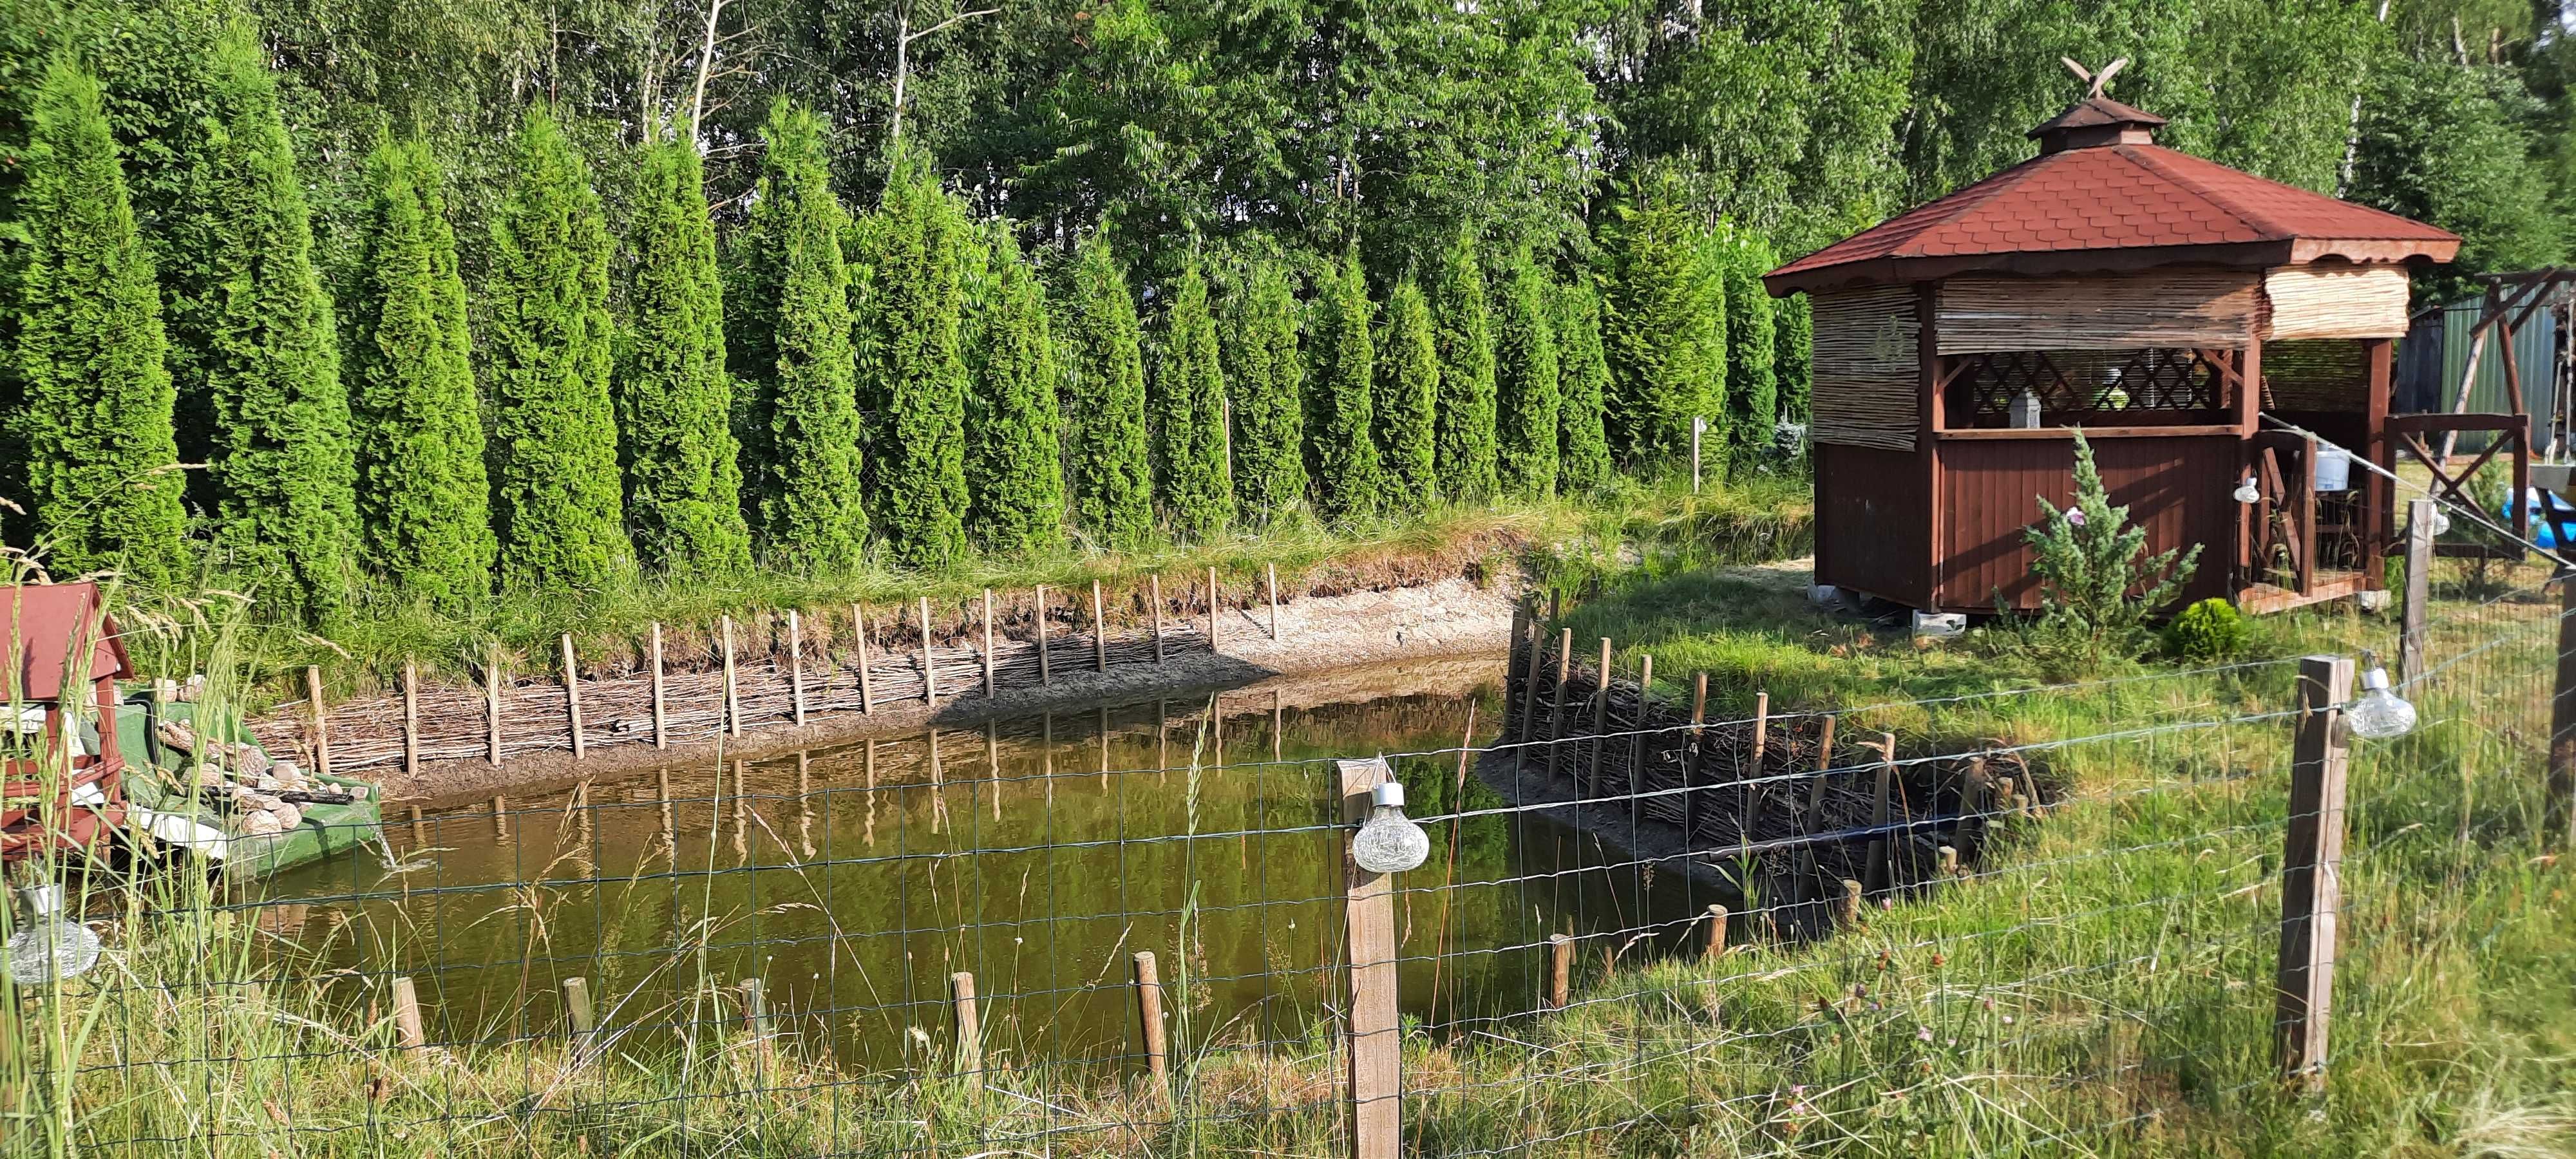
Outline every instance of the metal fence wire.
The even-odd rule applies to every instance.
[[[2422,952],[2536,877],[2567,823],[2543,776],[2569,623],[2558,586],[2519,572],[2443,562],[2400,688],[2423,718],[2403,739],[2355,745],[2336,723],[2350,661],[2281,659],[1888,703],[1715,715],[1702,682],[1677,683],[1534,617],[1518,635],[1507,682],[1461,709],[1456,743],[1298,756],[1279,704],[1217,695],[1179,713],[1146,704],[756,761],[728,760],[392,819],[380,846],[243,891],[172,876],[86,882],[86,913],[112,947],[94,974],[12,992],[1,1103],[15,1147],[230,1154],[1463,1155],[2107,1152],[2165,1144],[2332,1076],[2336,1042],[2367,1041],[2409,991]],[[1432,843],[1424,865],[1383,878],[1344,856],[1366,785],[1393,776]],[[2355,637],[2386,638],[2388,621],[2352,618]]]

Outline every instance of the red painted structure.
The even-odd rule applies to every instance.
[[[48,844],[65,851],[95,849],[124,821],[124,763],[116,728],[116,679],[131,672],[127,652],[93,582],[51,585],[14,585],[0,590],[0,600],[6,600],[5,671],[0,671],[0,709],[13,717],[27,708],[44,710],[44,726],[31,755],[0,755],[0,863],[25,858]],[[77,724],[62,709],[66,702],[81,705],[98,731],[94,750],[66,757],[67,727]]]
[[[2189,596],[2229,595],[2256,612],[2376,589],[2395,530],[2387,483],[2355,464],[2348,492],[2320,492],[2310,443],[2279,428],[2292,422],[2385,466],[2395,461],[2388,397],[2391,341],[2406,329],[2405,264],[2450,260],[2459,239],[2421,223],[2242,173],[2152,143],[2162,119],[2097,94],[2031,130],[2039,156],[1766,274],[1771,294],[1809,293],[1817,305],[1814,452],[1818,533],[1816,580],[1923,610],[1976,612],[2038,604],[2024,533],[2045,503],[2071,504],[2074,433],[2087,437],[2112,499],[2148,530],[2150,551],[2202,544]],[[2250,505],[2231,496],[2251,476],[2263,497]]]

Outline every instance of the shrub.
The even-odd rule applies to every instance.
[[[2227,599],[2211,597],[2189,605],[2164,630],[2164,642],[2169,653],[2186,660],[2206,662],[2229,660],[2243,653],[2248,643],[2248,630],[2240,614]]]
[[[2129,524],[2126,508],[2109,505],[2088,441],[2077,433],[2074,440],[2076,497],[2074,506],[2060,511],[2044,497],[2038,499],[2043,518],[2024,534],[2034,553],[2033,570],[2042,583],[2041,628],[2070,644],[2083,662],[2096,665],[2113,650],[2132,646],[2150,614],[2174,601],[2196,566],[2201,545],[2149,555],[2145,550],[2146,530]]]

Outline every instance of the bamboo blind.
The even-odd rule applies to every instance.
[[[2409,326],[2410,284],[2404,268],[2394,265],[2358,265],[2334,263],[2276,267],[2266,272],[2263,284],[2270,313],[2264,336],[2269,340],[2403,337]]]
[[[1942,284],[1936,317],[1939,353],[1954,354],[2040,349],[2125,349],[2147,347],[2239,348],[2250,343],[2258,304],[2257,280],[2251,272],[2182,268],[2117,275],[2037,278],[1961,277]]]
[[[1920,361],[1914,287],[1886,286],[1813,295],[1811,437],[1819,443],[1913,451],[1920,420]]]
[[[2367,408],[2367,372],[2361,342],[2319,339],[2268,342],[2263,349],[2261,363],[2265,410],[2359,412]]]

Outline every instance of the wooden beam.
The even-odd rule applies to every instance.
[[[1388,876],[1367,872],[1349,858],[1349,836],[1345,836],[1346,938],[1349,965],[1348,1020],[1348,1088],[1351,1159],[1399,1159],[1401,1138],[1401,1053],[1398,972],[1393,883]],[[1344,821],[1354,825],[1369,816],[1373,787],[1393,778],[1383,759],[1338,761]]]
[[[2281,1071],[2311,1093],[2322,1092],[2330,1021],[2345,824],[2344,810],[2349,741],[2339,719],[2351,692],[2352,660],[2343,656],[2309,656],[2301,661],[2298,685],[2301,708],[2296,727],[2283,877],[2284,890],[2278,959],[2276,1031]]]

